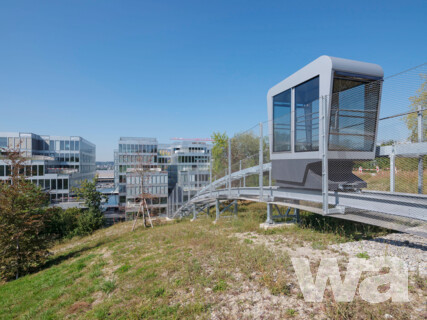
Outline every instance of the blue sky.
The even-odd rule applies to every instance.
[[[322,54],[381,64],[387,76],[425,62],[427,49],[427,1],[231,1],[124,1],[3,1],[0,6],[0,131],[22,131],[42,134],[83,136],[97,145],[97,160],[112,160],[119,136],[155,136],[162,142],[168,142],[171,137],[209,137],[213,131],[226,131],[229,135],[267,119],[266,94],[269,88]]]

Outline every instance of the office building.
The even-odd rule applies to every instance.
[[[96,168],[95,164],[96,156],[96,148],[94,144],[81,137],[75,136],[57,136],[39,135],[32,133],[10,132],[0,132],[0,180],[8,180],[11,171],[10,164],[4,154],[9,150],[19,150],[23,156],[27,159],[24,164],[24,174],[33,182],[49,193],[50,200],[53,202],[68,200],[72,192],[72,188],[79,186],[83,180],[90,180],[94,178]]]
[[[153,214],[166,214],[168,207],[168,199],[173,192],[181,195],[181,201],[185,201],[205,185],[209,183],[209,167],[211,156],[211,146],[204,142],[190,141],[177,141],[171,144],[159,144],[156,138],[130,137],[120,137],[118,148],[114,153],[115,169],[115,185],[119,195],[119,207],[130,216],[136,213],[139,207],[139,202],[142,192],[147,200],[150,210]]]

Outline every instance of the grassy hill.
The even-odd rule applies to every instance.
[[[202,217],[194,222],[186,220],[158,225],[153,229],[146,229],[140,224],[133,233],[131,223],[123,223],[101,230],[90,236],[66,241],[55,246],[50,260],[40,271],[17,280],[0,285],[0,319],[60,319],[64,318],[111,319],[180,319],[202,318],[228,319],[255,318],[273,319],[281,317],[353,319],[360,313],[360,320],[367,314],[383,318],[384,310],[396,317],[407,315],[414,307],[410,304],[399,304],[385,303],[377,305],[368,305],[361,302],[344,305],[334,303],[329,293],[325,302],[320,304],[305,303],[299,289],[289,256],[290,252],[301,252],[314,259],[326,254],[338,254],[327,249],[328,244],[349,241],[353,237],[367,237],[384,231],[376,229],[358,227],[359,232],[314,216],[309,216],[311,228],[290,227],[271,231],[258,231],[258,223],[264,219],[265,206],[261,204],[240,205],[238,218],[223,219],[215,226],[209,217]]]

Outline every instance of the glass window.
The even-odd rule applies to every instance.
[[[55,141],[54,140],[50,140],[50,144],[49,147],[50,151],[54,151],[55,149]]]
[[[63,187],[64,189],[68,189],[68,179],[64,179],[63,181],[64,185]]]
[[[291,89],[290,89],[273,97],[273,152],[291,151]]]
[[[66,151],[70,150],[70,141],[65,141],[65,150],[68,150]]]
[[[60,141],[60,150],[64,150],[65,149],[65,145],[64,147],[65,144],[64,141]]]
[[[44,174],[44,167],[43,165],[39,165],[38,168],[38,174],[39,176],[43,176]]]
[[[79,153],[76,153],[75,156],[75,162],[79,162]]]
[[[51,181],[51,187],[52,185],[51,189],[56,190],[56,181],[57,180],[53,179]]]
[[[79,141],[75,141],[75,149],[76,151],[80,150]]]
[[[7,147],[8,142],[6,137],[0,137],[0,147],[4,148],[8,148]]]
[[[310,151],[319,151],[319,77],[316,77],[296,87],[295,88],[295,151],[299,152]]]
[[[0,176],[5,176],[5,166],[4,165],[0,165]]]
[[[42,188],[44,188],[44,180],[40,179],[42,180],[39,180],[39,186]]]
[[[75,161],[74,153],[71,153],[70,156],[70,161],[73,162]]]
[[[58,188],[59,190],[63,189],[62,186],[62,179],[58,179],[57,182]]]
[[[70,141],[70,150],[73,151],[75,150],[75,142],[74,141]]]
[[[329,150],[352,151],[372,151],[375,145],[375,135],[377,115],[381,85],[381,81],[375,81],[375,79],[367,79],[360,76],[337,73],[334,74],[333,91],[331,106],[329,136]]]
[[[48,179],[49,180],[45,180],[45,187],[46,189],[50,189],[50,180]]]
[[[65,161],[68,162],[70,161],[70,155],[71,154],[67,153],[65,155]]]

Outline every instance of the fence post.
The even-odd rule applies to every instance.
[[[421,194],[423,193],[423,157],[424,156],[420,155],[418,161],[418,193]],[[418,142],[423,142],[423,114],[422,107],[420,104],[418,107],[418,116],[417,114],[418,122]]]
[[[259,148],[259,196],[261,202],[263,199],[263,125],[261,121],[260,124],[260,129]]]
[[[212,197],[212,158],[210,161],[210,168],[209,166],[210,170],[209,175],[210,183],[210,187],[209,189],[210,193],[210,197]]]
[[[187,203],[191,202],[190,201],[191,193],[190,189],[191,190],[190,174],[189,170],[188,172],[187,170],[187,188],[188,186],[187,194],[188,200],[187,198]]]
[[[241,172],[242,168],[242,162],[243,161],[239,160],[239,171]],[[241,188],[241,185],[242,179],[239,179],[239,188]],[[241,173],[240,173],[239,173],[240,176]]]
[[[175,211],[177,211],[179,207],[178,191],[177,185],[175,185],[175,204],[176,208],[175,206]]]
[[[323,214],[328,214],[329,208],[328,194],[329,190],[328,163],[327,148],[328,144],[327,125],[327,101],[326,103],[327,97],[325,96],[321,97],[322,107],[322,118],[321,116],[322,122],[322,198],[323,202],[322,204]]]
[[[231,197],[231,140],[229,137],[228,142],[228,196]]]
[[[392,147],[392,151],[390,157],[390,192],[395,192],[395,147],[393,143]]]

